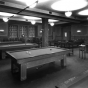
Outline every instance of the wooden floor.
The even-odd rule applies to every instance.
[[[88,88],[88,76],[84,78],[73,85],[67,88]]]
[[[88,56],[87,54],[87,58],[84,60],[80,58],[79,57],[78,49],[75,49],[74,55],[69,57],[67,57],[67,67],[65,68],[61,68],[59,62],[55,63],[55,65],[52,64],[54,63],[48,64],[43,66],[38,68],[39,69],[35,68],[29,69],[27,71],[27,80],[26,80],[22,82],[21,82],[15,77],[13,77],[10,71],[11,63],[9,57],[8,59],[0,60],[0,88],[55,88],[55,86],[60,84],[61,83],[74,76],[80,74],[80,73],[86,71],[84,70],[88,70]]]

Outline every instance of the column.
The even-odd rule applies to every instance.
[[[43,28],[42,35],[42,45],[43,47],[47,47],[48,45],[48,28],[49,30],[48,25],[48,19],[46,18],[42,18],[42,30]]]

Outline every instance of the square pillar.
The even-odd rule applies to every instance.
[[[42,47],[47,47],[48,45],[48,28],[49,30],[48,23],[48,19],[46,18],[42,18],[42,30],[43,28],[42,35]]]

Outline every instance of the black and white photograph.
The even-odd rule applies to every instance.
[[[88,0],[0,0],[0,88],[88,88]]]

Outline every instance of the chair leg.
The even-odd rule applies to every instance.
[[[55,86],[55,88],[60,88],[56,86]]]

